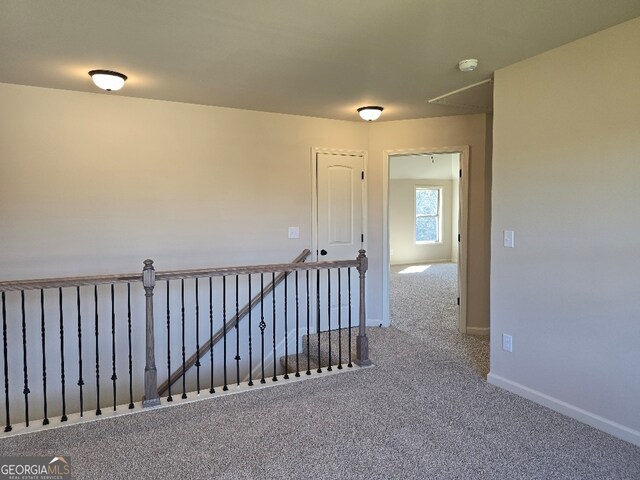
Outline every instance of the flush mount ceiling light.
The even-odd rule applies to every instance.
[[[95,85],[104,90],[109,91],[116,91],[122,88],[128,76],[118,72],[107,70],[99,70],[93,70],[88,72],[92,79]]]
[[[357,109],[358,112],[361,118],[366,121],[373,121],[379,118],[383,110],[383,107],[377,106],[365,106]]]
[[[469,72],[475,70],[475,69],[478,65],[478,61],[479,60],[471,58],[473,59],[469,59],[461,60],[458,65],[460,71],[465,72]]]

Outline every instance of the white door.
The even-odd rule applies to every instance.
[[[364,157],[359,155],[316,153],[317,204],[317,261],[346,260],[355,259],[364,244],[363,225]],[[339,324],[343,329],[347,327],[350,312],[352,325],[356,326],[358,322],[358,272],[353,268],[349,274],[346,269],[342,269],[340,279],[335,268],[328,277],[326,270],[321,271],[320,278],[314,278],[315,288],[320,281],[320,331],[338,328]],[[349,312],[349,292],[351,299],[351,308]],[[316,317],[318,308],[316,301]],[[329,289],[331,293],[329,301]]]

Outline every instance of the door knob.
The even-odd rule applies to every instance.
[[[324,249],[323,248],[320,252],[320,255],[323,256],[327,255],[328,252]]]

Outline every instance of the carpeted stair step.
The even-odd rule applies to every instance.
[[[307,356],[305,352],[304,356],[301,351],[298,358],[299,366],[299,372],[302,373],[306,372],[307,370],[314,371],[318,370],[317,356],[315,360],[313,358],[309,358],[309,362],[307,365]],[[280,357],[280,364],[283,372],[294,373],[297,371],[296,362],[296,355],[294,354],[287,357],[284,356]]]
[[[331,330],[331,356],[329,356],[329,332],[321,332],[320,337],[320,367],[324,368],[330,365],[338,365],[341,359],[341,364],[347,364],[349,361],[349,329]],[[308,336],[309,344],[309,358],[310,362],[309,370],[317,370],[318,366],[318,334],[312,334]],[[287,369],[289,374],[296,372],[296,357],[295,353],[285,357],[280,357],[280,363],[283,370]],[[307,371],[307,334],[302,337],[302,346],[299,356],[299,360],[300,372]],[[357,328],[351,328],[351,355],[352,363],[355,359],[356,353],[356,337],[358,332]],[[341,357],[339,354],[341,350]]]

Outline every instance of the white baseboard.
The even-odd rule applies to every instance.
[[[499,387],[546,407],[605,432],[611,435],[640,447],[640,431],[635,430],[555,398],[489,372],[487,379],[488,383]]]
[[[488,327],[467,327],[466,329],[466,333],[470,335],[481,336],[488,336],[490,333],[490,328]]]
[[[458,260],[453,259],[449,258],[442,259],[419,259],[414,261],[410,261],[390,262],[390,267],[407,266],[424,265],[429,264],[452,263],[458,263]]]
[[[389,326],[384,324],[382,320],[378,319],[367,318],[366,322],[367,328],[371,328]]]

